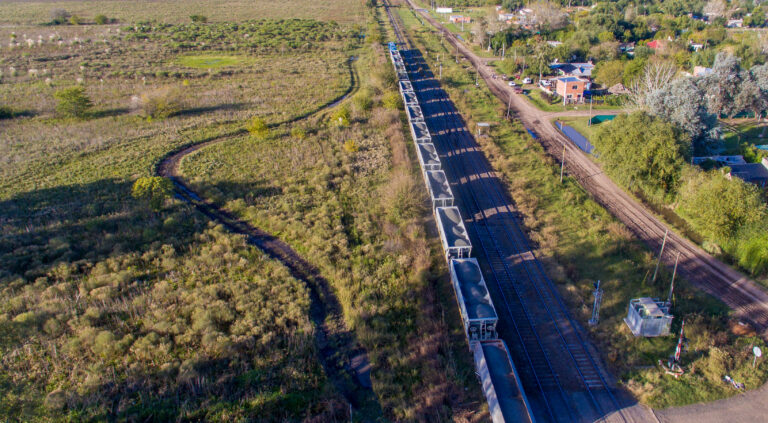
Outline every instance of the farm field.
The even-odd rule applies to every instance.
[[[368,353],[377,405],[354,410],[354,419],[446,419],[454,415],[472,422],[482,417],[477,387],[434,233],[408,154],[399,114],[383,106],[393,82],[381,48],[361,42],[351,27],[372,22],[376,14],[357,4],[339,22],[304,19],[220,22],[216,2],[201,2],[211,23],[191,23],[185,14],[162,24],[27,26],[2,25],[0,39],[16,41],[2,47],[0,97],[0,334],[0,419],[31,421],[88,420],[323,421],[350,420],[348,399],[326,372],[322,360],[343,368],[345,358],[319,350],[310,289],[283,265],[170,194],[166,180],[152,177],[161,158],[188,145],[218,141],[181,160],[181,174],[200,194],[242,220],[277,235],[319,270],[343,309],[343,321],[331,330],[347,331]],[[93,103],[81,116],[66,116],[61,108],[62,94],[74,88]],[[71,12],[90,2],[22,3],[15,13],[25,14],[26,7],[65,7]],[[166,3],[153,1],[152,17],[161,17]],[[137,179],[158,195],[141,196]],[[348,4],[340,0],[322,5],[329,10]],[[333,102],[350,91],[357,94],[337,105]],[[131,2],[103,3],[99,6],[130,6]],[[293,2],[273,16],[285,17]],[[335,12],[313,14],[332,20]],[[341,116],[345,126],[329,125]]]
[[[723,304],[705,295],[678,277],[675,284],[673,333],[680,330],[680,321],[685,319],[685,332],[688,342],[682,360],[690,371],[677,380],[660,372],[657,362],[675,352],[676,337],[635,338],[623,321],[630,299],[643,296],[666,297],[672,273],[662,267],[656,281],[651,281],[656,263],[654,254],[632,236],[631,232],[588,196],[575,180],[567,177],[562,185],[559,181],[560,167],[527,132],[519,122],[504,120],[506,109],[483,84],[476,88],[474,71],[452,61],[443,61],[443,84],[470,128],[481,122],[493,122],[488,135],[477,140],[506,183],[511,197],[523,214],[523,219],[537,256],[545,264],[547,273],[557,285],[572,314],[588,332],[591,341],[597,346],[603,360],[618,381],[642,403],[659,408],[714,400],[734,395],[738,392],[723,382],[720,373],[725,372],[751,389],[761,386],[768,378],[764,367],[752,368],[751,350],[754,345],[764,346],[764,342],[753,332],[742,330]],[[437,34],[421,24],[407,8],[399,8],[399,13],[431,67],[436,70],[437,56],[448,53]],[[599,325],[592,328],[586,324],[591,315],[595,280],[600,280],[604,291]],[[587,123],[569,118],[568,123]]]
[[[99,14],[130,23],[149,20],[156,20],[168,23],[176,23],[189,22],[189,15],[200,14],[205,15],[211,22],[236,22],[253,19],[284,18],[308,18],[325,21],[335,21],[341,23],[362,23],[365,19],[364,2],[352,0],[336,0],[325,2],[314,2],[303,0],[272,1],[268,0],[236,0],[230,1],[216,0],[109,0],[96,2],[79,0],[69,1],[43,1],[11,0],[0,3],[0,23],[25,24],[38,24],[50,21],[51,10],[64,9],[87,20]]]

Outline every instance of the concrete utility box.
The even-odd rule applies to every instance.
[[[431,143],[432,141],[431,135],[425,122],[410,122],[410,127],[413,138],[416,143]]]
[[[422,110],[420,106],[416,105],[406,105],[406,111],[410,122],[423,122],[424,118]]]
[[[402,92],[413,92],[413,87],[410,81],[399,81],[399,85],[401,93]]]
[[[636,338],[639,336],[648,337],[665,336],[669,334],[671,323],[674,317],[669,312],[669,306],[666,302],[644,296],[643,298],[631,299],[629,304],[627,317],[624,320]]]
[[[421,143],[417,145],[417,153],[420,164],[423,172],[441,170],[441,163],[437,152],[433,144],[429,143]]]
[[[447,259],[456,258],[465,258],[471,256],[471,243],[461,215],[457,207],[439,207],[435,209],[436,221],[440,235],[444,251]]]
[[[493,339],[497,338],[496,328],[498,323],[498,317],[479,266],[477,260],[473,258],[455,259],[450,261],[450,274],[456,297],[459,304],[466,335],[469,341]]]
[[[448,207],[453,206],[454,198],[449,183],[445,174],[441,169],[436,171],[428,171],[424,172],[424,175],[432,203],[432,207]]]

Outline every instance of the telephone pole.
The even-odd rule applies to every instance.
[[[592,316],[588,322],[590,326],[596,326],[599,321],[599,311],[602,301],[603,291],[600,287],[600,281],[599,279],[595,285],[595,289],[593,293],[594,297],[594,303],[593,307]]]

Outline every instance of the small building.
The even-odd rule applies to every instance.
[[[743,19],[730,19],[732,20],[728,20],[726,26],[729,28],[742,28],[743,26]]]
[[[563,98],[566,103],[582,102],[584,98],[584,94],[588,81],[584,79],[576,77],[563,77],[555,79],[556,83],[555,90],[556,93]]]
[[[648,47],[654,50],[661,50],[665,48],[666,46],[666,40],[662,40],[658,39],[660,40],[654,40],[646,44],[647,46]]]
[[[692,43],[688,46],[695,52],[697,52],[704,48],[704,45],[700,43]]]
[[[551,40],[546,42],[548,43],[547,44],[552,47],[557,47],[563,44],[561,41]]]
[[[592,71],[594,69],[594,65],[590,60],[589,62],[557,63],[550,64],[550,68],[557,71],[561,76],[586,77],[591,77]]]
[[[726,175],[730,180],[735,176],[748,183],[751,183],[760,187],[765,188],[768,183],[768,168],[762,163],[748,163],[744,164],[738,164],[730,165],[730,172]]]
[[[665,336],[669,334],[671,323],[674,317],[669,312],[669,304],[660,300],[647,297],[631,299],[629,304],[627,317],[623,319],[635,337],[641,336],[648,337]]]
[[[513,13],[504,13],[500,12],[498,15],[498,19],[499,21],[508,22],[514,19],[517,16]]]
[[[457,15],[451,15],[448,20],[452,23],[471,23],[471,17],[467,16]]]
[[[450,7],[438,7],[434,10],[439,14],[449,14],[453,13],[453,9]]]

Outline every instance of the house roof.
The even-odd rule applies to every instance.
[[[569,77],[564,77],[556,78],[556,80],[564,82],[585,82],[584,80],[577,77],[571,76]]]
[[[585,76],[591,76],[592,70],[594,68],[594,64],[587,62],[585,63],[559,63],[551,64],[550,67],[559,71],[566,75]]]
[[[736,164],[730,165],[731,171],[731,175],[736,176],[745,181],[754,183],[757,182],[763,182],[768,181],[768,169],[761,163],[748,163],[746,164]]]

